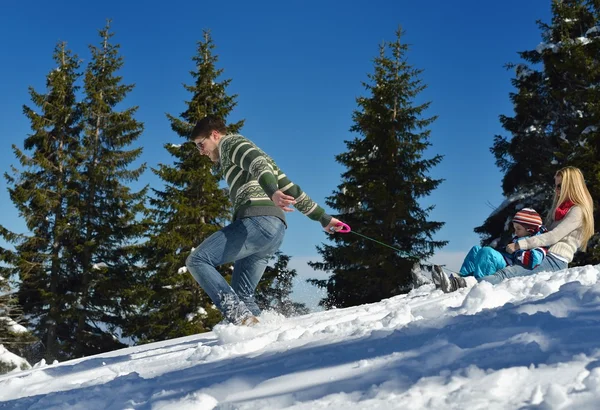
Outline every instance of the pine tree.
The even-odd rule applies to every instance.
[[[221,317],[209,298],[185,268],[185,262],[191,250],[209,236],[221,228],[230,217],[230,204],[226,191],[219,186],[219,176],[209,159],[199,154],[194,144],[187,140],[196,122],[208,115],[215,115],[225,119],[236,105],[236,95],[227,96],[226,89],[232,80],[219,80],[224,70],[215,68],[218,58],[214,53],[215,46],[209,31],[204,31],[203,40],[198,42],[197,54],[193,59],[196,70],[191,72],[194,83],[184,87],[191,95],[186,110],[177,117],[168,115],[173,131],[185,141],[182,145],[166,144],[165,148],[175,159],[173,165],[161,164],[153,171],[165,183],[164,190],[153,189],[149,217],[154,223],[150,237],[145,246],[145,265],[149,273],[151,292],[143,309],[144,319],[133,322],[128,333],[143,342],[160,340],[207,331],[220,321]],[[243,121],[228,125],[228,132],[236,132],[241,128]],[[223,275],[230,271],[223,268]]]
[[[72,256],[77,265],[72,283],[72,290],[76,295],[76,327],[73,355],[78,357],[115,349],[124,346],[118,339],[118,333],[128,316],[135,312],[140,302],[133,296],[139,294],[134,287],[142,285],[142,271],[138,264],[141,255],[137,244],[147,232],[147,222],[138,216],[145,210],[146,187],[135,193],[127,184],[137,181],[145,169],[145,165],[134,167],[130,166],[141,154],[142,148],[127,149],[142,133],[143,125],[134,118],[138,107],[121,108],[127,95],[135,86],[123,84],[122,77],[116,74],[123,67],[123,58],[119,53],[119,45],[111,43],[110,20],[105,27],[99,31],[101,42],[99,46],[90,46],[91,59],[86,68],[84,82],[82,153],[79,195],[75,204],[76,214],[74,223],[78,230],[77,240],[71,250]]]
[[[20,276],[19,299],[27,318],[35,327],[34,333],[45,345],[45,360],[64,359],[102,352],[124,346],[118,339],[117,331],[129,312],[136,310],[137,301],[132,297],[141,272],[138,264],[139,252],[135,244],[146,232],[146,224],[137,217],[144,209],[145,190],[134,193],[124,184],[137,179],[143,171],[143,166],[130,170],[129,165],[141,154],[141,149],[124,150],[142,132],[142,125],[133,119],[136,107],[117,112],[114,107],[121,104],[132,86],[121,84],[121,78],[114,74],[123,65],[116,46],[109,44],[111,36],[108,25],[100,33],[102,44],[99,48],[91,46],[92,57],[86,69],[82,102],[77,101],[80,62],[62,43],[57,46],[53,57],[59,66],[47,76],[47,93],[42,95],[30,89],[31,99],[41,112],[25,106],[24,111],[30,120],[33,133],[25,141],[25,149],[34,151],[30,157],[14,146],[15,153],[25,170],[12,169],[14,176],[7,175],[11,198],[26,221],[31,236],[18,235],[2,228],[4,238],[15,245],[15,251],[3,251],[2,258],[10,267],[9,272]]]
[[[3,277],[17,276],[20,280],[18,294],[19,302],[34,330],[34,334],[45,344],[47,361],[65,357],[59,349],[64,344],[68,343],[73,332],[71,319],[75,298],[70,284],[73,262],[66,256],[74,234],[69,223],[74,213],[69,205],[79,196],[76,187],[71,182],[78,172],[78,165],[80,144],[81,110],[76,98],[79,63],[77,56],[67,49],[65,43],[59,43],[54,50],[53,58],[57,66],[47,76],[47,91],[44,95],[30,88],[31,100],[38,110],[24,105],[24,112],[31,123],[32,133],[24,139],[24,148],[30,155],[13,145],[14,152],[23,169],[12,168],[12,174],[5,174],[11,199],[24,219],[30,234],[17,234],[1,227],[0,233],[7,242],[14,245],[14,251],[4,250],[0,256],[7,265],[3,270]]]
[[[8,279],[3,276],[5,268],[2,267],[0,275],[0,350],[5,349],[18,356],[22,356],[27,352],[29,347],[35,342],[35,338],[20,324],[24,322],[23,314],[18,304],[16,298]],[[3,355],[0,354],[0,374],[13,370],[18,364],[11,361],[3,360]],[[30,365],[23,359],[19,360],[21,369],[29,368]],[[0,252],[4,253],[5,249],[0,249]]]
[[[497,135],[491,150],[496,158],[496,163],[504,174],[502,186],[506,201],[487,218],[483,225],[475,229],[482,237],[482,243],[486,245],[498,240],[505,240],[510,236],[511,218],[518,209],[528,206],[545,215],[551,205],[553,193],[554,176],[557,170],[566,166],[576,166],[582,170],[594,201],[596,221],[599,215],[598,200],[600,193],[600,133],[597,125],[600,120],[600,90],[598,86],[600,79],[600,2],[587,0],[565,0],[552,2],[552,23],[548,24],[538,21],[543,41],[535,49],[518,53],[525,62],[507,65],[517,71],[512,83],[516,90],[509,95],[515,110],[514,116],[501,116],[500,120],[504,129],[510,134],[510,138]],[[598,234],[590,242],[587,254],[579,256],[574,263],[600,263],[600,249],[598,245]]]
[[[318,248],[324,262],[310,263],[315,269],[333,272],[328,281],[311,281],[327,288],[328,296],[319,303],[327,307],[344,307],[373,302],[408,291],[411,279],[410,270],[415,262],[429,257],[448,242],[433,239],[433,235],[444,225],[427,219],[434,206],[422,208],[418,199],[428,196],[442,181],[427,177],[428,170],[442,161],[440,154],[426,160],[423,153],[430,145],[428,127],[437,117],[422,117],[430,102],[416,104],[417,97],[426,87],[418,77],[422,71],[414,68],[406,62],[408,46],[401,42],[402,30],[398,28],[395,41],[382,43],[374,63],[374,73],[369,75],[371,82],[363,84],[371,96],[357,98],[359,108],[353,115],[354,124],[351,131],[361,135],[346,143],[348,151],[336,156],[336,160],[346,167],[341,184],[327,200],[327,205],[340,212],[338,217],[361,234],[397,248],[399,252],[356,235],[336,235],[333,239],[338,246],[324,245]]]
[[[281,314],[287,317],[305,314],[309,312],[308,308],[302,303],[294,302],[291,298],[294,283],[297,273],[295,269],[289,269],[288,264],[291,258],[279,251],[271,258],[276,261],[273,266],[268,266],[257,288],[256,295],[256,301],[261,310],[271,310]]]

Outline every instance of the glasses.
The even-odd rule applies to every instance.
[[[561,190],[561,184],[556,184],[555,187],[556,190]]]
[[[204,138],[198,142],[194,141],[195,144],[197,149],[200,151],[202,151],[204,140],[205,142],[206,138]]]
[[[210,134],[205,137],[204,137],[199,141],[198,142],[194,141],[195,144],[197,149],[201,152],[202,152],[203,145],[206,140],[212,135],[212,131]]]
[[[208,138],[208,136],[206,137],[204,137],[199,141],[198,142],[194,141],[195,144],[198,151],[202,152],[203,145],[204,143]]]

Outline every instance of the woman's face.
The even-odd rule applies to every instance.
[[[560,175],[555,175],[555,192],[557,196],[560,195],[561,189],[562,180],[562,176]]]

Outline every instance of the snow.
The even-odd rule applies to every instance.
[[[208,313],[204,308],[200,307],[197,311],[196,315],[191,313],[186,315],[186,319],[189,321],[191,321],[193,320],[198,316],[202,317],[206,317],[208,314]]]
[[[115,351],[0,376],[0,409],[240,409],[346,410],[357,409],[501,409],[525,408],[554,409],[596,409],[600,398],[600,269],[600,265],[580,267],[508,280],[496,286],[481,282],[447,295],[429,285],[377,303],[342,309],[336,309],[290,318],[267,312],[260,316],[261,323],[253,328],[219,324],[212,332]]]
[[[590,43],[592,41],[586,37],[579,37],[575,40],[581,44],[585,45]]]
[[[525,78],[534,74],[534,71],[528,68],[526,65],[522,64],[518,64],[515,69],[517,79],[521,80]]]
[[[586,31],[585,35],[586,37],[590,35],[591,34],[595,33],[599,33],[600,32],[600,28],[599,26],[595,26]]]
[[[9,331],[16,334],[22,333],[26,333],[28,330],[23,326],[14,321],[12,318],[6,317],[2,317],[0,320],[5,320],[3,321],[7,322],[8,328]]]
[[[503,210],[517,201],[523,200],[532,197],[535,193],[531,191],[526,192],[519,192],[507,197],[498,207],[496,207],[488,217],[489,218],[497,214]]]
[[[559,137],[559,139],[560,137],[563,141],[568,142],[567,136],[566,135],[564,131],[565,130],[561,130]]]
[[[528,127],[525,131],[525,133],[532,133],[538,130],[537,129],[535,126],[532,125]]]
[[[595,132],[599,129],[595,126],[587,126],[582,132],[582,134],[586,134],[594,132]]]
[[[25,368],[29,368],[30,366],[28,362],[24,359],[12,353],[5,348],[4,345],[0,344],[0,363],[4,363],[6,364],[10,363],[17,367],[9,374],[14,374],[15,372],[19,372],[22,366]],[[0,392],[0,400],[2,400],[2,395]],[[2,404],[0,401],[0,407]]]
[[[536,47],[536,51],[541,55],[545,50],[550,49],[554,53],[559,52],[562,46],[566,44],[566,45],[577,44],[586,45],[590,43],[593,39],[587,38],[587,35],[598,31],[598,27],[593,27],[586,32],[586,36],[577,37],[576,39],[569,39],[563,42],[559,42],[556,44],[552,43],[548,43],[542,42]]]
[[[559,51],[559,47],[557,45],[553,44],[544,43],[542,42],[536,47],[536,51],[540,54],[542,54],[546,49],[550,49],[555,53]]]

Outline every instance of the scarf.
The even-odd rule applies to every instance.
[[[554,221],[558,221],[564,218],[564,217],[570,209],[570,208],[576,204],[570,200],[566,200],[560,205],[556,208],[554,216]]]

